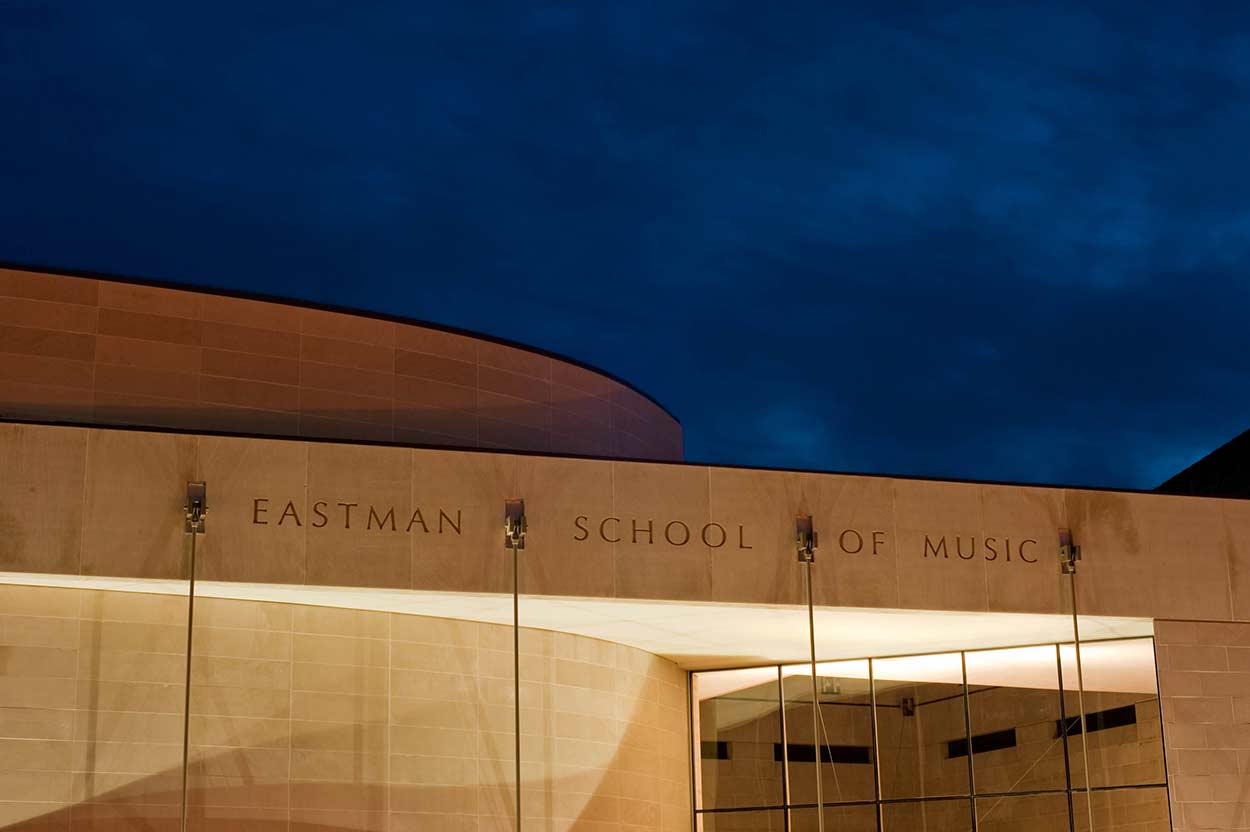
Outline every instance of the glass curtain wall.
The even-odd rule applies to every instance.
[[[1152,639],[1081,641],[1073,575],[1057,574],[1053,588],[1071,615],[1070,640],[1058,643],[857,660],[756,667],[692,673],[692,706],[697,712],[697,816],[701,824],[733,824],[733,829],[792,829],[905,830],[1063,830],[1170,829]],[[818,623],[818,606],[836,606],[836,582],[818,571],[829,566],[799,563],[804,589],[812,587],[811,653],[846,649],[846,634],[826,632]],[[758,766],[771,739],[777,764],[771,769]],[[739,714],[730,733],[722,727],[731,708]],[[779,807],[764,798],[780,790],[786,799]]]
[[[818,828],[810,790],[799,789],[803,766],[815,771],[817,753],[821,754],[826,829],[940,830],[1090,829],[1088,795],[1093,795],[1094,829],[1169,829],[1152,640],[1148,637],[1083,643],[1086,711],[1067,713],[1079,697],[1065,685],[1074,674],[1075,643],[1011,647],[817,664],[821,750],[804,749],[792,733],[778,752],[792,785],[788,810],[790,828]],[[770,826],[742,826],[759,793],[756,782],[730,779],[742,752],[758,758],[757,742],[742,739],[761,735],[749,721],[741,723],[732,737],[709,734],[704,717],[697,740],[704,762],[700,772],[705,798],[695,809],[704,822],[728,823],[725,808],[734,807],[739,829],[766,829]],[[693,705],[705,714],[731,702],[747,702],[756,722],[775,723],[777,711],[785,711],[787,729],[798,720],[788,712],[801,709],[769,682],[779,672],[783,681],[798,677],[794,665],[693,673]],[[1089,768],[1094,785],[1088,788],[1078,740],[1080,729],[1090,733]],[[880,797],[858,798],[873,787],[874,769]],[[706,764],[711,756],[722,762],[719,767]],[[716,790],[715,801],[706,800],[709,788]]]
[[[1148,832],[1171,830],[1170,806],[1167,795],[1160,708],[1152,639],[1114,639],[1088,640],[1082,635],[1092,628],[1082,615],[1080,586],[1082,578],[1079,544],[1066,530],[1061,532],[1062,589],[1064,601],[1073,618],[1073,640],[1059,647],[1059,665],[1063,692],[1064,734],[1067,739],[1074,829],[1098,830],[1130,827]]]

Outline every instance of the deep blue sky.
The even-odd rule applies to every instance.
[[[670,0],[565,5],[391,2],[136,3],[0,1],[0,259],[271,293],[427,319],[527,342],[595,363],[651,392],[685,422],[687,458],[701,461],[1147,488],[1250,425],[1250,21],[1243,4],[1068,3],[871,4],[686,2]]]

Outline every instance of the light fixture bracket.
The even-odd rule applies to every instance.
[[[1075,544],[1071,529],[1059,529],[1059,546],[1058,550],[1061,570],[1061,574],[1068,575],[1076,574],[1077,562],[1081,560],[1081,549],[1079,545]]]
[[[189,534],[201,534],[205,532],[205,516],[208,509],[206,497],[206,483],[202,481],[188,481],[186,485],[186,496],[184,506],[184,514],[185,520],[184,531]]]
[[[527,522],[523,499],[510,499],[505,501],[505,515],[504,519],[505,547],[517,551],[525,549],[525,537],[527,529]]]
[[[812,517],[808,515],[797,515],[796,520],[796,544],[797,558],[799,562],[809,564],[814,563],[815,551],[818,545],[818,536],[814,529]]]

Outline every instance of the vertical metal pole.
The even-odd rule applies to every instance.
[[[1084,763],[1086,801],[1089,827],[1090,832],[1094,832],[1095,828],[1092,809],[1092,796],[1090,787],[1091,777],[1088,752],[1086,710],[1083,696],[1084,692],[1083,675],[1077,606],[1076,572],[1074,566],[1069,573],[1072,602],[1072,614],[1076,667],[1077,672],[1079,717],[1081,730],[1083,765]]]
[[[519,550],[513,545],[513,625],[514,669],[514,731],[516,831],[520,832],[522,803],[521,786],[521,708],[520,699],[519,662]]]
[[[814,630],[814,619],[811,568],[811,561],[806,561],[804,570],[809,624],[809,644],[810,652],[813,730],[816,743],[815,749],[816,773],[817,828],[819,832],[824,832],[822,777],[823,773],[821,752],[823,747],[821,739],[817,675],[817,665]]]
[[[202,481],[188,481],[184,506],[184,533],[190,534],[189,589],[187,619],[187,636],[185,656],[181,797],[181,830],[187,830],[188,812],[189,723],[192,674],[192,660],[196,564],[196,537],[205,531],[205,516],[207,512],[206,483]]]
[[[782,786],[782,803],[785,808],[783,818],[783,829],[787,832],[791,827],[791,794],[789,781],[788,732],[785,709],[784,679],[782,665],[777,665],[779,716],[779,726],[781,742],[782,756],[781,762]]]
[[[976,832],[978,825],[976,806],[975,768],[974,770],[970,712],[970,700],[967,677],[966,658],[966,653],[961,651],[960,653],[963,694],[963,707],[965,722],[965,734],[967,745],[967,770],[969,787],[970,815],[972,832]]]
[[[1065,772],[1065,785],[1070,831],[1075,832],[1074,810],[1072,797],[1071,766],[1068,738],[1070,731],[1064,698],[1064,685],[1061,652],[1061,646],[1056,643],[1056,654],[1059,704],[1062,746]]]
[[[515,817],[515,829],[520,832],[522,824],[521,730],[519,618],[519,552],[525,548],[524,538],[527,526],[523,500],[518,499],[505,500],[504,525],[505,549],[511,550],[513,562],[512,585],[513,607],[514,734]]]
[[[880,747],[877,717],[877,701],[875,689],[874,660],[870,658],[868,662],[868,676],[871,718],[870,722],[871,734],[874,789],[877,832],[881,832],[883,827],[883,815],[880,764]]]
[[[698,832],[702,829],[699,811],[701,800],[700,782],[695,778],[701,778],[701,731],[701,724],[697,734],[695,728],[695,710],[697,706],[693,681],[693,671],[687,671],[687,727],[689,742],[689,762],[690,782],[689,795],[691,811],[691,832]]]
[[[193,529],[190,533],[190,573],[187,621],[186,660],[184,680],[184,707],[181,794],[181,829],[186,832],[188,811],[189,721],[189,709],[191,693],[193,623],[194,615],[196,556],[196,542],[197,534]]]

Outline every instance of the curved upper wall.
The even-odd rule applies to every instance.
[[[480,336],[378,317],[214,293],[98,278],[0,268],[0,418],[143,426],[297,437],[359,440],[680,461],[681,425],[659,405],[620,381],[558,357]]]

